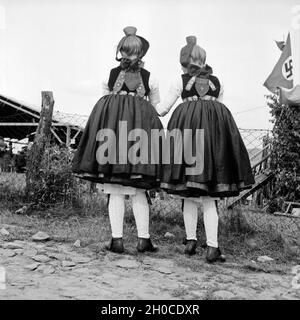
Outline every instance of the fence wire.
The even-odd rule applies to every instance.
[[[0,156],[0,191],[5,189],[8,190],[16,190],[21,191],[25,189],[26,183],[25,174],[26,166],[26,144],[23,142],[13,142],[13,144],[20,144],[25,150],[21,151],[16,154],[11,152],[7,152],[1,155]],[[269,130],[251,129],[239,129],[244,142],[247,149],[249,153],[250,158],[256,153],[263,148],[264,138],[270,134]],[[68,114],[57,112],[54,114],[54,118],[59,121],[66,124],[75,124],[80,127],[84,128],[87,120],[86,116]],[[10,140],[6,140],[7,144]]]
[[[18,201],[18,197],[23,197],[26,186],[26,160],[24,155],[7,154],[0,157],[0,201],[9,198]],[[247,214],[242,210],[240,213],[245,219],[251,228],[262,231],[268,229],[295,237],[299,235],[300,218],[289,215],[282,216],[266,214],[256,211],[251,211],[251,214]],[[150,208],[152,216],[158,215],[161,217],[167,217],[174,220],[181,219],[182,207],[182,200],[160,191],[152,194]],[[101,194],[95,186],[83,181],[78,181],[78,199],[81,203],[81,205],[89,210],[93,208],[99,211],[107,211],[107,200],[105,195]],[[239,130],[249,154],[252,163],[260,160],[259,157],[252,157],[264,148],[265,142],[270,136],[271,132],[269,130],[255,129],[246,129],[240,128]],[[76,120],[76,125],[84,127],[87,119],[81,116],[61,114],[56,114],[56,119],[68,123],[74,123]],[[126,200],[126,208],[127,212],[132,212],[131,201],[128,197]],[[223,202],[219,201],[219,211],[226,215],[226,209]],[[202,209],[201,203],[198,209],[201,215]]]
[[[0,156],[0,190],[3,195],[4,191],[8,192],[15,191],[21,192],[25,189],[26,185],[25,173],[26,167],[26,151],[22,151],[17,154],[7,152],[1,155]],[[269,135],[269,130],[251,129],[239,129],[250,157],[258,151],[262,149],[263,145],[264,138]],[[87,117],[79,115],[66,114],[58,112],[56,112],[54,116],[55,119],[66,124],[75,124],[83,128],[86,125]],[[171,211],[173,204],[167,204]],[[22,147],[26,146],[27,144],[21,143]],[[158,208],[160,205],[165,206],[164,204],[157,204]],[[20,142],[12,142],[16,144]]]

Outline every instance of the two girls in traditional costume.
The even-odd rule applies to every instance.
[[[196,44],[195,36],[187,37],[187,45],[181,50],[180,61],[184,73],[170,89],[164,102],[160,103],[159,89],[151,74],[142,67],[142,60],[149,47],[149,43],[140,36],[136,35],[136,28],[128,27],[124,29],[125,35],[121,40],[117,48],[117,59],[121,65],[111,70],[108,82],[104,86],[104,95],[96,104],[90,116],[73,161],[73,171],[83,178],[94,182],[101,183],[103,192],[109,195],[109,204],[108,208],[112,234],[112,238],[108,249],[119,253],[124,252],[123,239],[123,223],[125,207],[125,195],[130,195],[138,233],[138,241],[137,248],[139,252],[156,251],[156,247],[152,245],[149,233],[149,207],[146,196],[146,190],[161,187],[169,193],[183,198],[183,215],[186,234],[185,245],[185,253],[191,255],[196,254],[197,234],[197,202],[203,202],[204,222],[208,248],[206,258],[208,262],[225,261],[218,244],[218,221],[217,198],[235,196],[242,190],[254,184],[248,154],[231,113],[221,101],[221,86],[219,80],[212,73],[212,68],[206,64],[206,52]],[[176,152],[176,139],[170,145],[170,158],[168,163],[162,164],[162,147],[151,148],[151,141],[140,141],[148,151],[148,162],[128,161],[132,152],[131,146],[136,142],[125,141],[131,129],[144,129],[149,140],[153,129],[163,130],[158,114],[162,116],[168,113],[179,97],[184,101],[176,107],[168,124],[167,136],[174,128],[183,133],[188,128],[191,133],[188,140],[183,139],[180,153]],[[193,169],[193,164],[186,160],[183,153],[187,144],[191,144],[192,153],[200,153],[202,169],[191,174],[188,170]],[[154,155],[159,161],[153,164],[150,160],[154,148],[159,154]],[[110,140],[106,131],[103,135],[102,128],[116,137]],[[200,129],[203,137],[198,141],[196,137]],[[103,149],[110,151],[110,155],[103,153]],[[126,123],[125,129],[121,126]],[[122,57],[118,58],[119,52]]]

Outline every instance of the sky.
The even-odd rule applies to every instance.
[[[285,40],[291,28],[291,8],[300,2],[293,0],[188,0],[183,1],[159,0],[111,0],[107,1],[85,0],[0,0],[0,92],[4,95],[41,107],[41,90],[53,91],[55,102],[54,110],[63,112],[89,115],[97,100],[101,98],[101,82],[107,79],[110,69],[117,66],[115,59],[116,46],[123,35],[123,27],[130,25],[137,26],[137,34],[142,36],[150,42],[150,48],[144,59],[146,67],[159,82],[161,97],[163,99],[173,79],[181,73],[179,58],[180,49],[185,45],[185,36],[194,35],[198,38],[198,44],[206,50],[208,63],[224,86],[224,103],[231,111],[239,128],[271,129],[269,110],[266,106],[265,95],[269,93],[263,84],[275,65],[281,53],[273,40]],[[162,119],[165,126],[171,114]]]

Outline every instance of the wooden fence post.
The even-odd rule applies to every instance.
[[[40,166],[44,153],[46,145],[50,140],[52,118],[53,112],[54,100],[52,91],[42,91],[42,103],[39,124],[36,131],[34,141],[32,146],[28,154],[27,166],[26,179],[26,193],[30,200],[35,193],[36,188],[39,184],[40,172]]]
[[[70,139],[71,133],[71,131],[70,126],[67,126],[66,139],[66,144],[67,148],[70,148],[71,138]]]

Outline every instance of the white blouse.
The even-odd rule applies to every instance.
[[[149,98],[150,103],[156,108],[157,105],[160,101],[160,99],[159,84],[157,80],[157,79],[150,75],[149,80],[149,87],[150,91],[148,96]],[[108,80],[102,82],[102,93],[103,95],[107,95],[111,93],[111,92],[108,86]]]
[[[175,80],[171,85],[164,100],[156,106],[156,109],[159,115],[162,116],[166,115],[171,109],[181,95],[183,88],[182,78],[180,77]],[[219,96],[216,101],[222,102],[223,100],[223,95],[224,91],[222,83],[220,91]],[[207,95],[202,98],[204,99],[210,99],[210,96]]]

